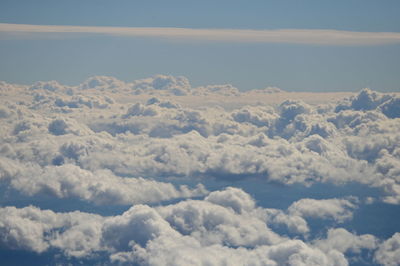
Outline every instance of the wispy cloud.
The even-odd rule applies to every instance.
[[[25,38],[30,37],[58,37],[73,34],[93,34],[134,37],[151,37],[176,40],[184,40],[207,41],[260,43],[287,43],[300,44],[323,45],[373,45],[396,44],[400,44],[400,33],[396,32],[362,32],[335,30],[317,29],[290,29],[268,30],[232,29],[203,29],[160,27],[109,27],[87,26],[44,25],[14,24],[0,23],[0,37],[7,38],[11,36],[17,36]]]

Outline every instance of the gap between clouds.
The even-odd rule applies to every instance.
[[[319,29],[287,29],[265,30],[241,29],[200,29],[186,28],[164,27],[117,27],[95,26],[42,25],[18,24],[0,23],[0,38],[3,39],[9,37],[54,37],[55,33],[59,37],[65,34],[96,34],[113,36],[136,37],[151,37],[183,41],[186,40],[217,42],[266,43],[285,43],[315,45],[331,45],[348,46],[371,45],[400,44],[400,33],[396,32],[360,32],[339,30]]]

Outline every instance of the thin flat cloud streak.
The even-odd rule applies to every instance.
[[[114,36],[137,37],[150,37],[183,41],[184,40],[206,41],[217,42],[235,42],[258,43],[285,43],[315,45],[330,45],[347,46],[370,45],[400,44],[400,33],[394,32],[363,32],[336,30],[320,29],[290,29],[268,30],[234,29],[199,29],[185,28],[163,27],[110,27],[88,26],[41,25],[17,24],[0,23],[0,38],[19,37],[25,38],[38,37],[44,38],[49,37],[61,37],[72,34],[94,34]]]

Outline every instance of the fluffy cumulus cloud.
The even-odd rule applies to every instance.
[[[77,87],[82,90],[94,89],[102,91],[106,90],[115,91],[113,92],[123,89],[128,86],[125,82],[119,80],[113,77],[105,76],[95,76],[89,78]]]
[[[189,82],[187,78],[180,76],[178,77],[162,75],[156,75],[154,77],[135,81],[131,84],[131,88],[133,89],[135,94],[148,93],[152,93],[154,94],[162,92],[178,96],[182,96],[188,94],[191,87]]]
[[[333,250],[338,251],[342,253],[349,252],[360,253],[362,249],[370,250],[374,250],[378,245],[378,241],[373,235],[367,234],[359,236],[352,233],[342,228],[338,228],[334,229],[331,229],[328,231],[326,239],[320,239],[316,240],[314,244],[322,250],[326,252]]]
[[[79,258],[93,256],[100,253],[107,254],[110,263],[135,263],[147,265],[199,265],[210,264],[273,265],[348,265],[344,254],[350,249],[358,251],[362,249],[370,250],[375,248],[375,239],[369,235],[356,236],[343,229],[330,230],[326,239],[318,239],[315,243],[292,239],[277,234],[268,227],[265,221],[269,219],[267,210],[256,206],[254,200],[242,190],[234,188],[228,188],[225,190],[213,192],[202,200],[188,200],[167,206],[151,207],[144,205],[135,205],[120,215],[106,217],[93,214],[79,212],[59,213],[48,210],[42,210],[32,206],[19,209],[14,207],[0,208],[0,240],[2,245],[19,250],[26,250],[42,253],[52,249],[58,250],[66,256]],[[346,245],[341,245],[337,242],[344,241]],[[344,234],[345,238],[339,238],[339,234]]]
[[[347,265],[347,255],[358,256],[377,250],[372,260],[385,265],[394,265],[398,254],[396,233],[387,241],[368,234],[359,235],[344,228],[323,228],[326,232],[315,232],[313,225],[321,221],[332,226],[345,226],[365,200],[396,205],[400,203],[400,130],[399,94],[380,93],[365,89],[344,98],[330,94],[324,98],[324,94],[290,93],[274,88],[241,92],[230,84],[193,87],[185,77],[157,75],[149,78],[128,82],[105,76],[92,77],[77,86],[65,86],[55,81],[39,82],[26,86],[0,82],[0,188],[12,192],[0,199],[13,203],[13,192],[32,199],[43,196],[67,201],[75,199],[89,204],[134,206],[125,212],[109,217],[80,212],[60,213],[31,206],[23,208],[1,207],[0,234],[1,247],[28,250],[41,253],[55,249],[68,256],[83,257],[106,253],[109,262],[160,265],[248,264],[246,265]],[[262,181],[260,186],[279,185],[305,188],[324,183],[337,187],[354,184],[370,189],[362,195],[318,197],[305,196],[292,201],[284,209],[262,208],[253,197],[238,188],[208,189],[207,181],[225,182],[238,181],[251,183],[255,179]],[[326,100],[336,96],[336,101]],[[379,191],[370,195],[369,190]]]
[[[58,213],[48,210],[41,210],[32,206],[19,209],[11,207],[0,208],[0,215],[1,219],[0,226],[0,241],[3,246],[18,250],[27,250],[40,253],[45,251],[52,247],[58,247],[63,249],[66,254],[74,256],[81,256],[89,253],[93,250],[97,250],[100,240],[101,226],[104,218],[98,215],[79,212],[63,213]]]
[[[38,90],[55,91],[59,91],[65,89],[66,87],[53,80],[54,81],[46,81],[48,82],[39,81],[35,83],[31,86],[30,85],[29,90]]]
[[[387,266],[391,266],[398,265],[398,264],[400,260],[400,233],[396,233],[390,238],[384,242],[379,246],[379,248],[375,254],[375,261],[383,265]]]
[[[91,202],[102,205],[105,204],[109,205],[118,204],[128,205],[131,204],[157,202],[178,198],[182,198],[200,196],[206,194],[207,190],[200,183],[195,189],[191,189],[184,185],[177,188],[171,184],[142,178],[126,178],[115,176],[110,170],[101,170],[93,172],[79,168],[78,166],[71,164],[66,164],[59,166],[49,166],[42,168],[35,166],[25,167],[15,164],[7,160],[0,161],[0,168],[3,173],[2,180],[7,180],[13,188],[27,195],[37,195],[44,194],[60,198],[75,198]]]
[[[352,210],[357,206],[349,200],[343,199],[332,199],[318,200],[305,198],[295,202],[290,206],[288,210],[290,214],[304,217],[319,218],[331,218],[337,221],[342,222],[347,219],[352,219]],[[354,202],[357,199],[353,199]]]
[[[272,226],[284,226],[287,230],[288,233],[309,237],[311,232],[311,230],[308,221],[322,220],[336,224],[342,223],[352,219],[354,210],[358,207],[358,201],[356,198],[346,199],[342,198],[342,199],[335,198],[331,199],[317,199],[303,198],[303,199],[293,202],[286,211],[274,209],[266,209],[265,211],[268,217],[267,223]]]

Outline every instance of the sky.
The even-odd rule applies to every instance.
[[[323,266],[400,265],[400,97],[399,84],[400,44],[399,1],[304,1],[90,1],[17,1],[0,1],[0,265],[183,265],[319,265]]]
[[[353,36],[360,32],[371,34],[350,44],[342,41],[334,42],[330,38],[324,43],[309,41],[304,44],[304,40],[315,38],[305,34],[301,43],[292,40],[284,41],[281,35],[270,41],[259,41],[242,35],[221,40],[205,36],[198,38],[199,32],[193,32],[191,38],[154,36],[109,34],[27,33],[16,35],[11,32],[0,31],[0,79],[12,83],[29,84],[38,80],[56,80],[69,85],[77,85],[90,76],[99,75],[114,76],[127,82],[160,74],[186,76],[194,86],[210,84],[232,84],[241,90],[245,90],[275,86],[290,91],[357,91],[366,87],[381,91],[399,91],[399,77],[400,47],[397,35],[400,31],[399,11],[400,5],[398,1],[281,1],[230,1],[131,1],[4,1],[0,2],[0,23],[7,24],[141,28],[169,28],[228,30],[322,30],[326,31],[335,30],[343,31]],[[394,34],[395,41],[371,43],[377,33],[388,32]],[[214,36],[222,36],[221,32],[216,32]],[[325,40],[320,35],[318,41]]]

